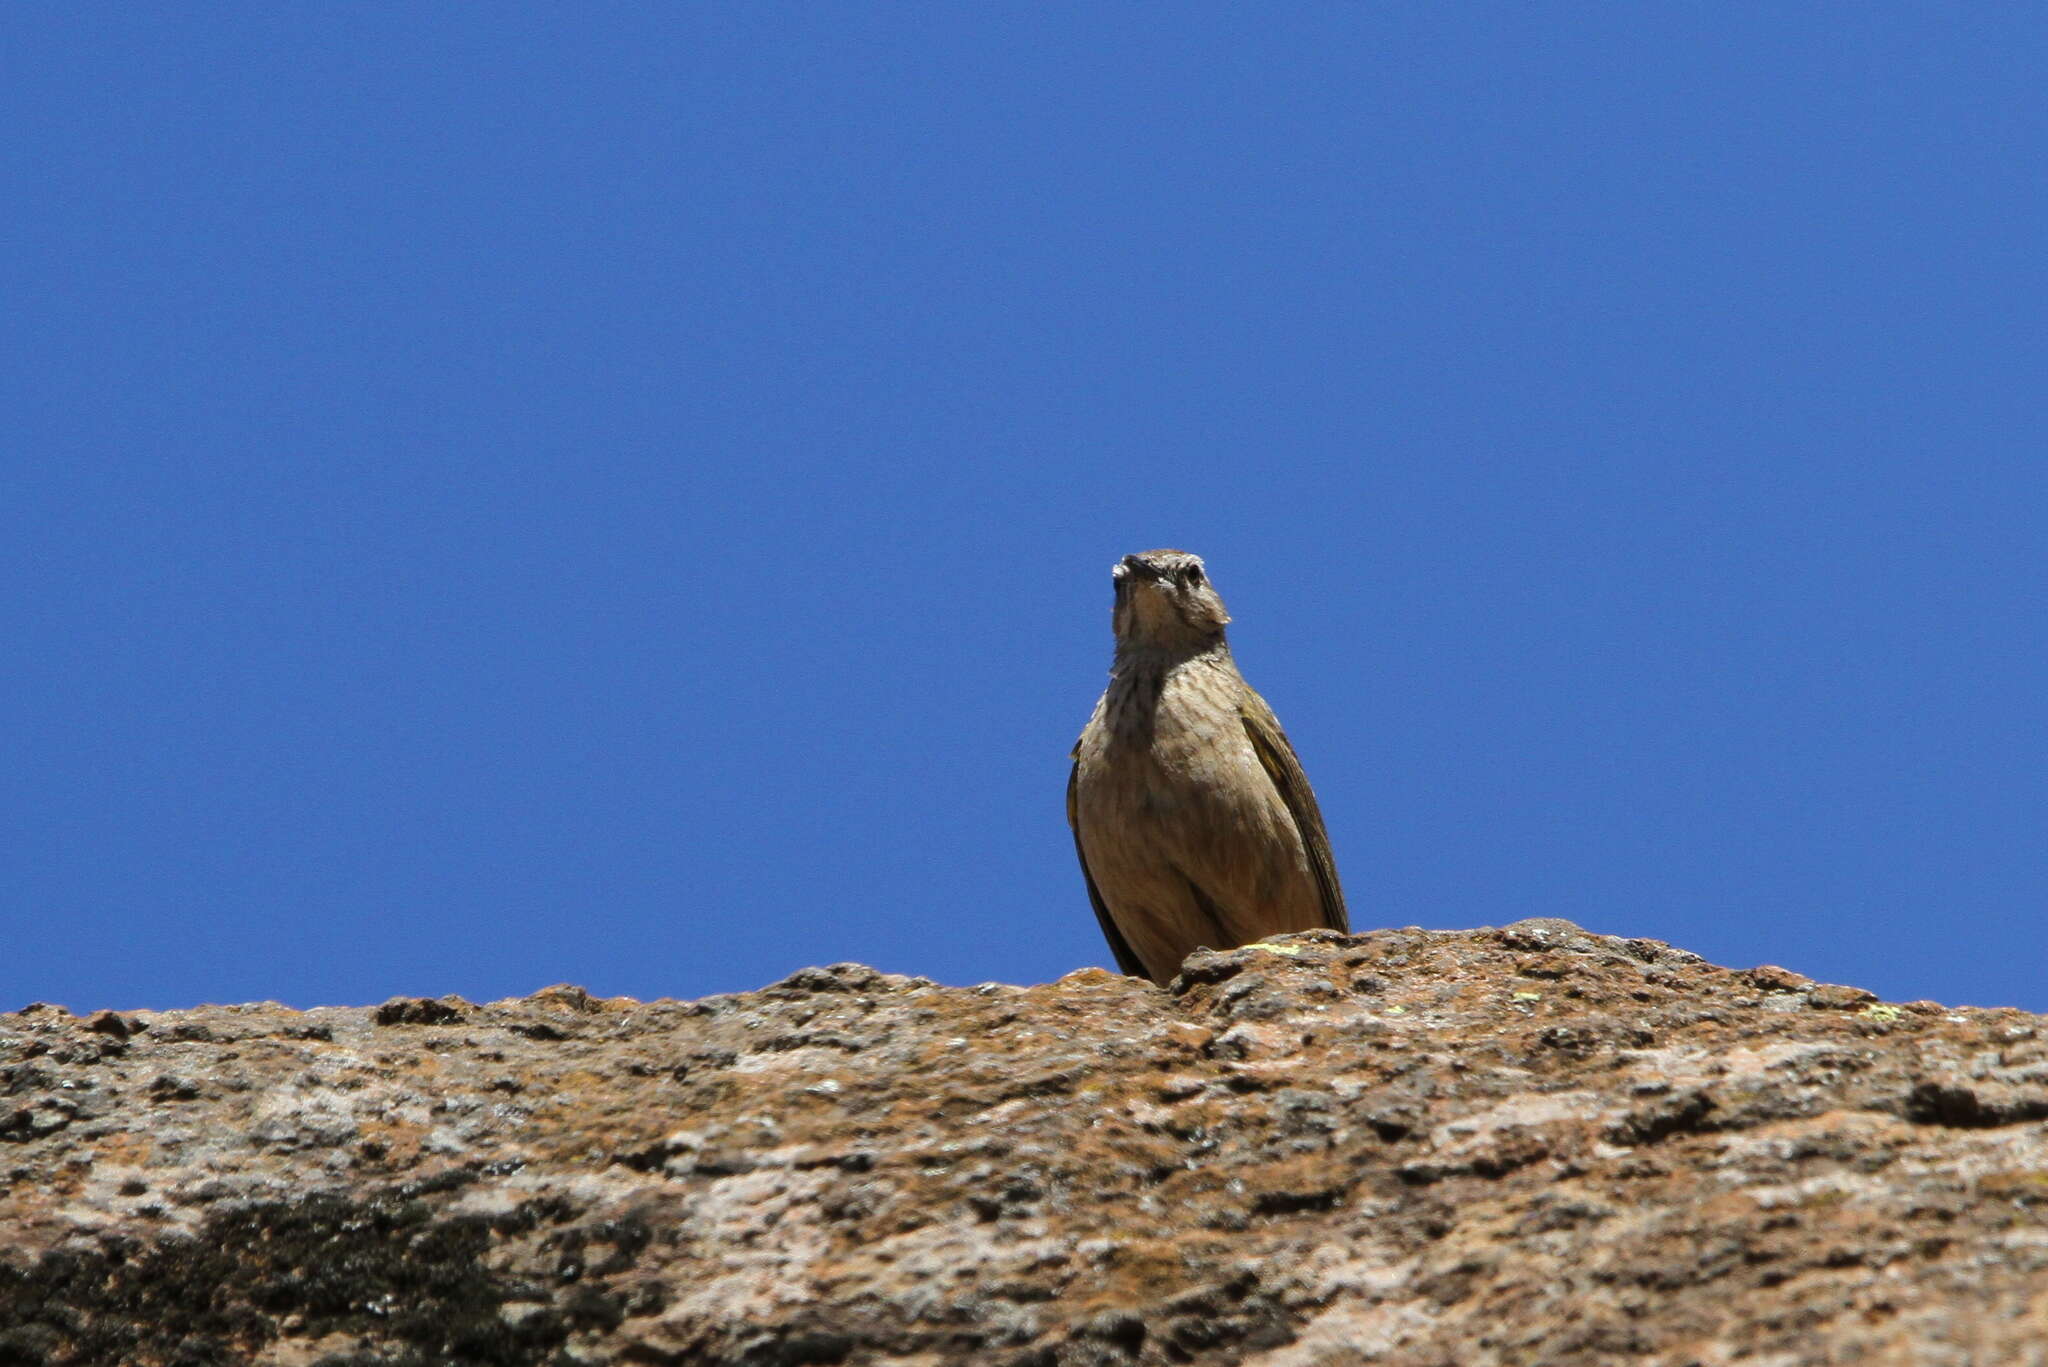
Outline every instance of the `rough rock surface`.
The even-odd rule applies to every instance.
[[[1467,932],[1311,933],[1190,961],[1171,990],[1089,969],[1044,986],[953,989],[848,965],[806,970],[765,990],[693,1002],[600,1000],[568,986],[482,1007],[451,998],[300,1012],[269,1004],[80,1016],[43,1005],[0,1018],[0,1364],[534,1364],[579,1363],[1409,1364],[2028,1363],[2048,1359],[2048,1047],[2042,1019],[2017,1011],[1892,1004],[1773,967],[1732,972],[1656,942],[1594,936],[1558,920]]]

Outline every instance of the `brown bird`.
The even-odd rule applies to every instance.
[[[1321,815],[1298,758],[1270,708],[1240,677],[1224,635],[1228,614],[1197,555],[1165,548],[1126,556],[1113,568],[1115,654],[1108,684],[1073,752],[1066,807],[1091,900],[1120,969],[1165,985],[1198,947],[1231,948],[1279,933],[1323,927],[1349,932],[1347,912]]]

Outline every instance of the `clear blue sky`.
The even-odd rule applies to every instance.
[[[1032,4],[37,5],[8,13],[0,111],[0,407],[6,430],[0,610],[0,1004],[370,1003],[398,993],[501,997],[564,979],[641,998],[742,989],[843,958],[954,982],[1039,980],[1106,959],[1062,817],[1068,750],[1105,678],[1112,560],[1160,544],[1201,552],[1234,613],[1238,660],[1289,728],[1320,794],[1357,925],[1464,927],[1545,914],[1911,998],[2048,1007],[2048,656],[2044,15],[2037,7]]]

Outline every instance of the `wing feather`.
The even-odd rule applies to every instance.
[[[1325,926],[1349,934],[1348,914],[1322,816],[1305,772],[1270,707],[1255,691],[1246,686],[1239,707],[1240,716],[1257,757],[1282,798],[1302,838],[1321,898]]]
[[[1088,895],[1109,946],[1120,970],[1125,973],[1143,978],[1150,976],[1117,927],[1101,896],[1095,881],[1088,867],[1086,854],[1081,841],[1078,821],[1077,798],[1079,764],[1077,759],[1071,769],[1066,798],[1067,814]]]

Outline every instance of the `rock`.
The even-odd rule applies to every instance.
[[[1815,1009],[1850,1010],[1867,1007],[1879,1001],[1877,995],[1864,989],[1832,984],[1815,985],[1808,994],[1808,1004]]]
[[[100,1010],[87,1020],[85,1028],[91,1031],[105,1034],[124,1040],[141,1028],[141,1024],[133,1018],[125,1018],[112,1010]]]
[[[1761,990],[1769,992],[1797,992],[1813,988],[1813,981],[1805,976],[1775,965],[1763,965],[1748,970],[1741,975],[1743,979]]]
[[[470,1004],[458,997],[451,996],[439,999],[393,997],[375,1009],[372,1019],[376,1025],[436,1025],[457,1023],[465,1019]]]
[[[449,996],[299,1012],[273,1004],[79,1016],[47,1004],[0,1018],[0,1364],[868,1364],[1512,1364],[2026,1361],[2037,1349],[2048,1276],[2048,1032],[2026,1012],[1886,1003],[1773,966],[1731,972],[1667,945],[1541,920],[1470,932],[1308,933],[1190,959],[1169,989],[1089,969],[1043,985],[948,988],[851,964],[805,969],[765,989],[691,1002],[602,999],[569,984],[482,1006]]]

